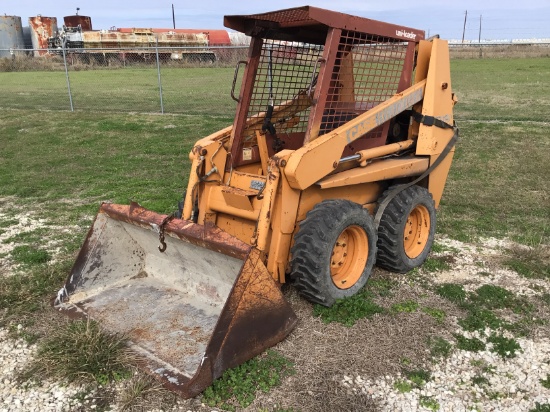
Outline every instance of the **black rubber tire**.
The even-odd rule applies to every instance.
[[[295,237],[295,242],[292,248],[291,271],[290,278],[299,294],[311,302],[329,307],[333,305],[337,299],[353,296],[365,285],[370,275],[375,261],[377,236],[373,220],[368,211],[358,204],[345,200],[327,200],[317,204],[300,224],[300,228]],[[368,249],[365,265],[361,273],[362,262],[357,265],[357,260],[350,259],[349,265],[355,266],[353,272],[359,276],[355,283],[345,289],[337,287],[332,278],[331,266],[333,252],[341,235],[350,231],[360,238],[357,243],[362,242]]]
[[[381,267],[390,271],[400,273],[406,273],[423,264],[431,250],[433,244],[436,227],[436,213],[435,204],[432,196],[426,188],[415,185],[402,191],[391,200],[382,214],[378,230],[378,243],[377,266]],[[410,257],[406,251],[404,235],[409,216],[414,211],[423,210],[423,217],[427,222],[429,218],[429,229],[424,228],[424,240],[414,246],[422,251],[414,253],[414,257]],[[381,197],[379,203],[382,203],[387,196],[392,190],[391,186]]]

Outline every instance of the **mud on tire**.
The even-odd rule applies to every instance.
[[[291,280],[301,296],[314,303],[330,306],[338,299],[354,295],[365,285],[372,270],[376,255],[376,246],[377,236],[372,217],[361,205],[345,200],[326,200],[316,205],[300,224],[300,228],[295,237],[295,243],[292,249],[291,272]]]
[[[378,230],[378,243],[377,266],[398,273],[405,273],[421,265],[426,259],[433,244],[436,225],[436,213],[434,200],[428,190],[422,187],[415,185],[402,191],[391,200],[382,214]],[[392,190],[391,186],[381,197],[379,203],[380,205]]]

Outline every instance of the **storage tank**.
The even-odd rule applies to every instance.
[[[52,37],[58,32],[57,21],[56,17],[47,17],[39,15],[35,17],[29,17],[29,25],[31,33],[32,46],[34,50],[34,56],[40,56],[48,53],[48,38]]]
[[[67,27],[78,27],[78,25],[80,25],[82,29],[82,31],[90,31],[92,30],[92,26],[91,17],[87,16],[75,15],[71,15],[73,16],[65,16],[64,19],[64,25]]]
[[[24,43],[25,49],[32,49],[33,47],[32,45],[31,30],[29,26],[25,26],[23,27],[23,31]]]
[[[24,49],[24,44],[23,31],[21,17],[17,16],[9,16],[5,15],[0,17],[0,57],[11,57],[10,49]]]

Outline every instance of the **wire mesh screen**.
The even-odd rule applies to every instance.
[[[327,96],[323,119],[319,134],[327,133],[391,97],[397,92],[404,66],[407,47],[407,43],[397,42],[390,42],[386,39],[364,33],[349,31],[343,31],[340,39],[339,50],[333,71],[331,83]],[[365,138],[381,138],[385,127],[381,126],[369,133]]]
[[[323,52],[323,46],[292,42],[286,42],[266,39],[263,44],[253,92],[251,98],[248,113],[249,118],[266,111],[269,104],[274,106],[274,125],[278,134],[302,132],[306,131],[311,104],[308,93],[313,89],[318,69],[318,61]],[[250,133],[244,140],[254,139],[254,135]]]

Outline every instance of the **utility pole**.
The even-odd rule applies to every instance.
[[[465,14],[463,30],[462,39],[462,43],[464,43],[465,32],[467,17],[467,9],[465,13]]]
[[[176,29],[175,16],[174,8],[174,4],[172,4],[172,10],[173,26],[174,30]]]
[[[479,30],[478,43],[480,43],[481,33],[482,16],[483,15],[480,15],[479,26]]]

